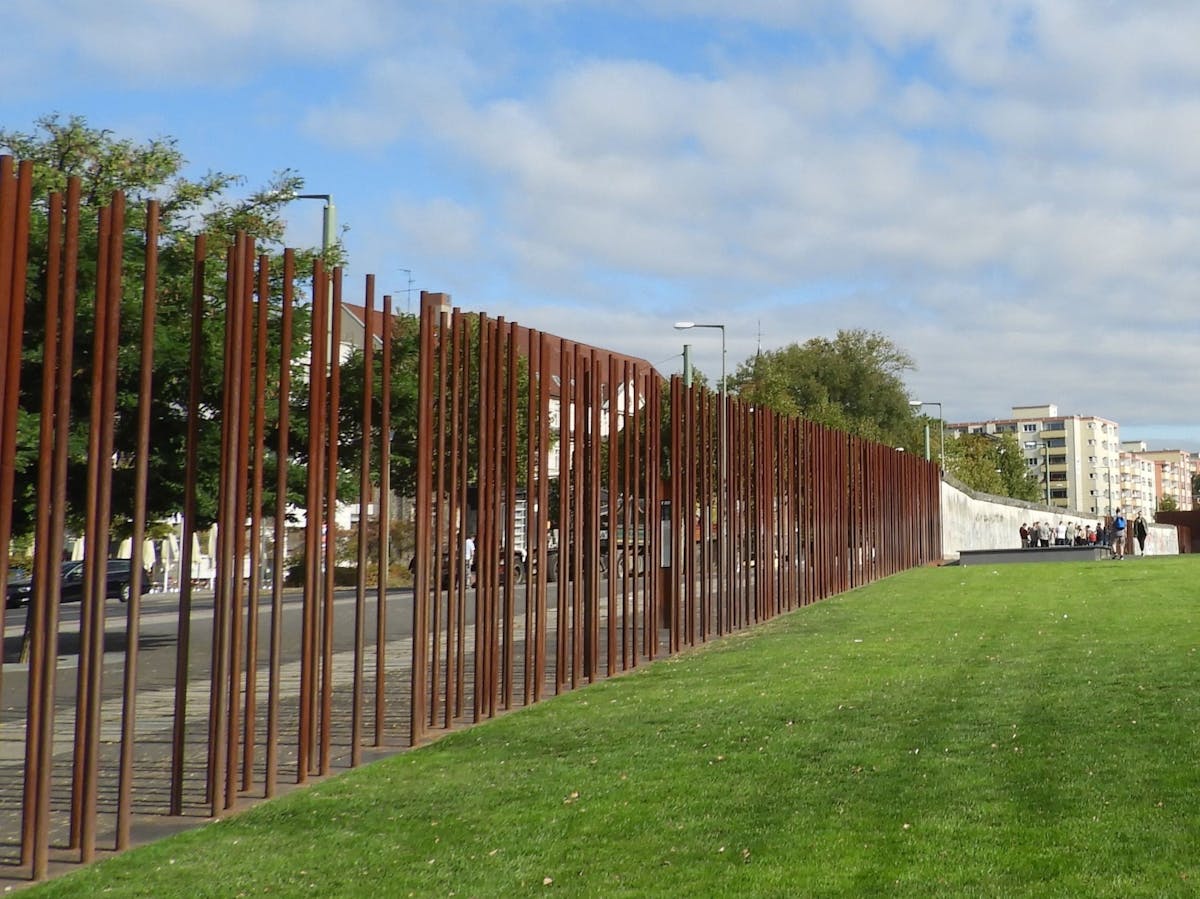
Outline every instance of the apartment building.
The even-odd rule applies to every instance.
[[[1121,505],[1121,448],[1118,423],[1097,416],[1060,415],[1055,404],[1027,406],[1013,406],[1011,418],[974,422],[947,423],[946,427],[955,435],[970,433],[1015,435],[1031,473],[1043,486],[1045,503],[1056,507],[1105,515]]]
[[[1123,444],[1122,449],[1127,451],[1141,463],[1151,465],[1152,495],[1154,503],[1146,508],[1155,509],[1162,498],[1171,498],[1179,510],[1190,510],[1193,506],[1192,477],[1196,470],[1193,456],[1183,449],[1172,449],[1148,451],[1144,442],[1139,444]]]
[[[951,434],[1015,434],[1030,472],[1043,486],[1045,504],[1105,516],[1120,507],[1131,514],[1141,511],[1152,515],[1164,496],[1172,498],[1181,511],[1193,508],[1192,477],[1197,471],[1197,457],[1182,450],[1148,450],[1144,441],[1121,441],[1117,422],[1095,416],[1060,415],[1055,404],[1013,407],[1011,418],[945,424]]]

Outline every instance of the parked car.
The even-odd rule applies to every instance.
[[[128,559],[107,559],[107,571],[106,598],[125,602],[131,597],[132,583],[132,561]],[[77,602],[82,600],[85,562],[81,561],[62,562],[60,602]],[[10,580],[6,594],[6,608],[18,608],[28,603],[33,593],[33,582],[30,576]],[[141,590],[143,594],[150,591],[150,573],[143,571]]]

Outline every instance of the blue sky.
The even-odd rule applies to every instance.
[[[44,113],[78,114],[127,138],[174,136],[196,173],[212,169],[245,175],[248,189],[287,167],[305,176],[308,191],[334,195],[350,261],[349,296],[371,271],[403,308],[410,270],[414,288],[449,292],[458,305],[647,358],[665,373],[679,372],[684,338],[699,366],[715,377],[720,367],[718,334],[672,330],[680,319],[726,323],[730,371],[755,352],[858,326],[882,331],[914,357],[912,396],[942,403],[948,421],[1004,417],[1013,405],[1056,403],[1060,411],[1115,419],[1125,440],[1200,450],[1198,336],[1200,273],[1200,7],[1193,2],[881,0],[742,1],[466,0],[422,4],[384,0],[8,0],[0,126],[26,131]],[[288,214],[291,243],[320,242],[320,204],[297,202]]]

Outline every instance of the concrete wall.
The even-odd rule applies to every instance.
[[[1051,510],[1042,505],[976,493],[957,482],[944,477],[941,487],[942,540],[944,557],[957,560],[960,550],[1021,548],[1019,529],[1022,523],[1047,520],[1056,525],[1061,519],[1067,522],[1072,533],[1076,524],[1096,527],[1097,519],[1093,514],[1063,510]],[[1151,555],[1174,555],[1178,553],[1178,544],[1174,525],[1151,524],[1145,551]]]

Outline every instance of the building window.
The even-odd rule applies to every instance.
[[[1023,424],[1023,431],[1027,433],[1036,432],[1038,428],[1037,424]]]

